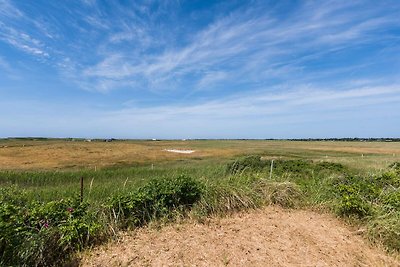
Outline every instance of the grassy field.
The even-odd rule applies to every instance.
[[[400,143],[380,142],[340,142],[322,141],[318,142],[294,141],[231,140],[168,141],[119,141],[109,142],[95,141],[91,142],[56,140],[0,140],[0,186],[15,184],[27,190],[34,197],[41,200],[52,200],[76,195],[79,191],[79,183],[80,177],[84,177],[85,183],[85,197],[91,201],[101,200],[115,192],[128,191],[152,178],[179,175],[183,173],[198,178],[207,177],[207,179],[214,180],[225,176],[225,164],[234,158],[246,155],[259,155],[264,159],[296,159],[333,162],[339,163],[361,171],[374,171],[386,168],[392,162],[400,161]],[[191,154],[182,154],[169,152],[165,149],[188,149],[196,151]]]
[[[0,264],[56,264],[63,252],[67,259],[73,252],[113,236],[116,231],[143,225],[152,220],[172,220],[176,216],[189,216],[200,219],[213,214],[219,214],[266,205],[271,203],[292,208],[298,207],[329,210],[341,216],[351,223],[358,224],[367,229],[365,236],[373,242],[382,243],[390,251],[398,254],[400,235],[400,177],[399,166],[393,163],[400,162],[400,142],[276,141],[242,140],[134,141],[93,142],[61,140],[0,140],[0,188],[2,192],[0,199],[0,229],[16,240],[10,244],[5,237],[0,240]],[[44,250],[48,244],[58,248],[50,258],[36,252]],[[80,177],[84,177],[84,203],[79,203]],[[170,153],[166,149],[195,150],[190,154]],[[22,254],[15,255],[11,248],[19,245]]]
[[[260,154],[267,158],[296,158],[339,162],[361,168],[381,168],[391,161],[400,160],[400,142],[366,142],[310,141],[273,141],[251,140],[210,140],[188,141],[124,141],[104,142],[98,141],[92,142],[76,141],[54,140],[31,141],[27,140],[10,140],[2,139],[0,143],[0,170],[54,170],[77,169],[91,169],[115,166],[124,166],[158,164],[165,162],[188,160],[202,160],[207,159],[218,160],[225,160],[239,155]],[[165,149],[193,149],[195,153],[182,155],[165,151]]]

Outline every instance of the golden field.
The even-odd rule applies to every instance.
[[[339,162],[361,168],[367,167],[373,169],[385,167],[388,163],[400,160],[400,142],[354,142],[332,141],[283,141],[249,140],[196,140],[152,141],[136,140],[107,142],[97,141],[92,142],[60,140],[55,139],[49,140],[2,139],[0,143],[0,170],[36,170],[98,168],[112,166],[140,164],[155,164],[159,163],[186,160],[214,160],[232,158],[236,156],[252,154],[258,154],[266,158],[298,158]],[[195,150],[190,154],[182,154],[169,152],[165,149]]]

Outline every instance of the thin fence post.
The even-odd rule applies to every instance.
[[[92,187],[94,179],[94,177],[93,177],[90,184],[89,191],[89,196],[91,193]]]
[[[82,204],[83,200],[83,190],[84,184],[83,175],[80,179],[80,201]]]
[[[272,158],[271,162],[270,173],[269,179],[273,178],[272,177],[273,165],[274,161]]]

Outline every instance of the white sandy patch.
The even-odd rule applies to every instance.
[[[171,149],[164,149],[164,151],[176,153],[186,154],[190,154],[196,151],[194,150],[187,150]]]

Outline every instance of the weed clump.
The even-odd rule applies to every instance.
[[[270,191],[269,198],[271,203],[287,208],[292,208],[296,207],[300,203],[302,196],[299,186],[294,183],[290,182],[273,182],[275,183],[270,183]]]
[[[236,175],[215,181],[209,181],[206,185],[201,198],[194,208],[194,214],[202,216],[206,216],[214,214],[224,214],[245,209],[255,208],[261,205],[263,193],[262,193],[259,180],[250,175]]]
[[[400,162],[395,162],[391,164],[388,166],[388,167],[393,170],[399,174],[400,174]]]
[[[391,251],[395,251],[400,252],[400,211],[398,210],[397,212],[393,212],[377,218],[371,221],[368,225],[368,236],[371,241],[376,242],[383,243],[387,249]]]
[[[383,207],[388,211],[400,211],[400,188],[395,188],[397,189],[386,190],[380,197],[381,200],[383,204]]]

